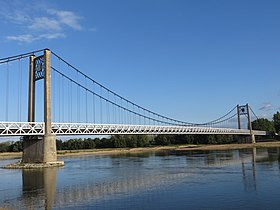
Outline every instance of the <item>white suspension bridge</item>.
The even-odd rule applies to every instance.
[[[257,117],[249,105],[235,106],[226,114],[212,121],[203,123],[192,123],[171,118],[157,113],[141,106],[129,100],[113,91],[91,78],[55,53],[47,49],[43,49],[35,51],[0,59],[0,68],[2,79],[0,86],[3,95],[0,104],[2,112],[0,116],[0,137],[5,136],[24,136],[24,145],[23,162],[28,163],[38,162],[40,163],[55,162],[57,159],[55,141],[57,135],[87,135],[136,134],[218,134],[250,135],[254,144],[256,135],[267,135],[267,132],[263,131],[251,130],[251,112],[256,119]],[[245,116],[247,126],[242,129],[241,116]]]

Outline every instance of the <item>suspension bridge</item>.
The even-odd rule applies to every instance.
[[[56,136],[65,135],[71,136],[76,135],[101,135],[124,134],[219,134],[250,135],[254,144],[256,135],[268,135],[265,131],[252,130],[251,123],[251,113],[256,119],[257,117],[249,105],[235,106],[227,113],[220,117],[211,121],[202,123],[195,123],[179,120],[157,113],[137,104],[113,91],[90,77],[54,52],[47,49],[43,49],[0,59],[0,68],[2,79],[0,86],[2,93],[0,120],[0,137],[9,136],[24,136],[24,143],[23,162],[51,162],[56,161],[56,149],[55,142]],[[240,119],[245,115],[245,121]]]

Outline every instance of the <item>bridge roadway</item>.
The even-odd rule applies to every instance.
[[[52,133],[58,135],[101,135],[124,134],[225,134],[246,135],[250,135],[250,130],[244,129],[222,128],[207,127],[187,126],[183,126],[179,125],[175,126],[155,125],[137,125],[115,124],[100,124],[78,123],[52,123],[51,130]],[[44,135],[45,133],[44,129],[45,127],[43,122],[0,122],[0,136],[21,136],[40,135]],[[261,131],[253,130],[253,135],[268,135],[267,131]]]

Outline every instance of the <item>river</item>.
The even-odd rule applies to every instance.
[[[65,166],[61,168],[49,168],[38,170],[14,170],[0,169],[0,208],[9,209],[239,209],[280,209],[280,148],[257,148],[221,151],[201,151],[169,152],[153,152],[137,154],[109,155],[86,155],[77,157],[64,157]],[[0,166],[11,163],[17,160],[0,160]]]

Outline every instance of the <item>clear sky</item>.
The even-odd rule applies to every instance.
[[[178,119],[193,122],[205,122],[216,118],[225,113],[235,105],[249,103],[258,116],[270,118],[275,112],[280,110],[280,0],[274,0],[117,0],[84,0],[50,1],[30,0],[26,1],[16,0],[0,0],[0,58],[42,48],[49,48],[76,66],[96,80],[118,93],[140,105],[164,115]]]

